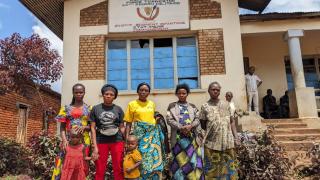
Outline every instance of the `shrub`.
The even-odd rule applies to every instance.
[[[26,175],[20,175],[16,176],[8,175],[10,176],[6,176],[2,178],[0,178],[2,180],[32,180],[32,178],[30,176]]]
[[[311,159],[312,164],[310,166],[306,166],[297,171],[299,172],[298,173],[299,177],[319,178],[320,178],[320,143],[315,143],[313,147],[307,152],[307,157]]]
[[[291,164],[289,163],[289,159],[285,156],[285,152],[275,140],[271,133],[272,131],[268,130],[250,137],[246,132],[241,135],[241,139],[242,143],[238,148],[237,156],[240,163],[239,168],[239,178],[244,180],[255,179],[284,179],[288,175],[290,168]]]
[[[27,146],[30,150],[32,155],[31,154],[31,158],[33,163],[33,177],[37,178],[46,179],[50,179],[55,163],[55,159],[60,151],[59,142],[59,138],[55,136],[50,136],[45,132],[43,131],[39,133],[36,133],[30,138],[28,143]]]
[[[13,175],[26,174],[30,174],[31,172],[30,166],[31,162],[29,158],[30,154],[30,152],[24,147],[14,141],[13,140],[2,137],[0,137],[0,147],[1,151],[0,156],[0,177],[1,177],[7,174]]]

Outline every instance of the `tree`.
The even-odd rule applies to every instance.
[[[63,65],[61,64],[62,59],[56,50],[50,48],[50,42],[46,38],[41,38],[36,34],[30,35],[32,36],[26,38],[22,38],[19,33],[15,33],[10,36],[4,39],[0,39],[0,92],[4,94],[9,92],[16,91],[21,91],[25,89],[26,85],[34,87],[43,86],[50,87],[49,83],[53,83],[61,78]]]

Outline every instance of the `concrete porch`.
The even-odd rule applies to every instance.
[[[289,89],[290,117],[293,118],[314,118],[318,116],[318,110],[320,110],[320,68],[319,64],[320,60],[320,46],[318,43],[320,40],[320,25],[318,29],[307,30],[285,29],[278,29],[274,32],[263,32],[261,28],[248,33],[248,29],[244,29],[246,32],[242,34],[242,40],[244,60],[245,66],[256,66],[256,74],[262,79],[263,83],[259,88],[260,112],[262,112],[262,99],[266,94],[267,89],[273,89],[273,95],[277,98],[278,105],[281,96],[283,96],[285,91]]]

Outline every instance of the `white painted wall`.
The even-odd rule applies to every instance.
[[[113,34],[108,35],[108,26],[80,27],[80,10],[103,1],[104,0],[70,0],[65,2],[64,15],[64,64],[62,92],[62,104],[68,104],[72,97],[72,85],[78,82],[79,40],[79,35],[98,35],[102,34],[112,38],[128,38],[146,36],[150,37],[157,36],[169,36],[183,34],[196,34],[195,30],[208,29],[223,28],[224,40],[226,71],[226,75],[212,75],[201,76],[201,90],[197,90],[189,95],[189,101],[195,104],[199,107],[209,98],[207,91],[208,84],[214,81],[220,82],[222,86],[222,92],[221,99],[226,91],[232,91],[234,94],[234,100],[241,108],[246,108],[246,100],[243,69],[243,62],[240,25],[238,13],[238,0],[217,0],[221,3],[222,9],[222,19],[196,20],[191,20],[191,31],[174,31],[170,32],[135,34],[136,33],[126,34]],[[79,82],[86,86],[86,94],[85,101],[89,104],[96,104],[101,102],[100,89],[105,82],[104,80],[88,80]],[[173,90],[171,91],[153,92],[150,96],[151,100],[155,101],[159,111],[164,113],[169,103],[176,100]],[[128,102],[138,97],[135,93],[121,93],[115,102],[125,109]]]

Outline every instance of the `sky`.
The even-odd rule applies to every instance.
[[[21,34],[21,36],[26,37],[30,36],[33,33],[37,33],[43,38],[48,38],[52,45],[52,48],[57,49],[60,55],[62,55],[63,42],[55,35],[43,24],[26,8],[17,0],[0,0],[0,39],[10,36],[12,33],[17,32]],[[263,13],[274,12],[305,12],[320,11],[320,0],[272,0],[268,6]],[[61,92],[61,80],[51,85],[52,89],[58,92]],[[247,10],[240,9],[240,14],[255,13],[255,12]]]

